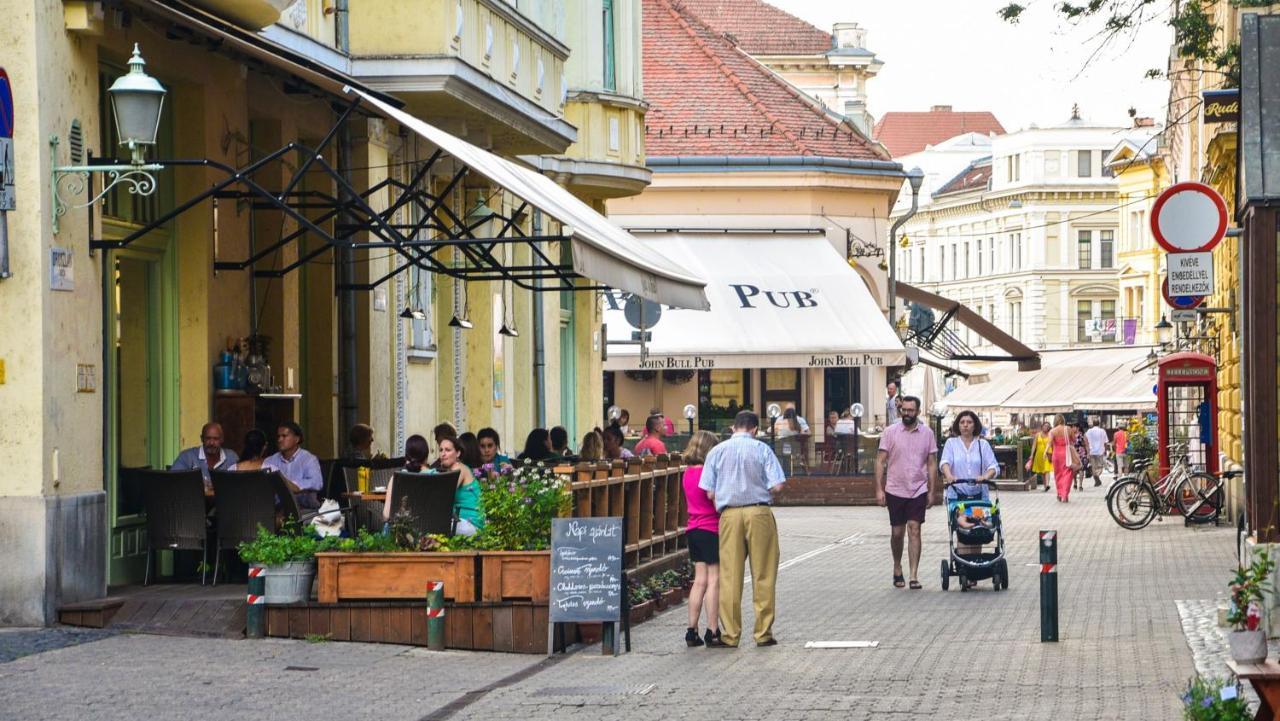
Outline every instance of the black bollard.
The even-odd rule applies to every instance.
[[[265,579],[262,567],[252,566],[248,570],[247,591],[246,637],[251,638],[261,638],[265,636],[266,621],[265,600]]]
[[[1058,626],[1058,591],[1056,530],[1041,530],[1039,536],[1039,546],[1041,570],[1040,577],[1041,642],[1057,642],[1059,633]]]

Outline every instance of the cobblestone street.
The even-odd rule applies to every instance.
[[[619,658],[601,658],[593,647],[547,662],[537,657],[457,652],[439,654],[393,646],[279,641],[230,641],[124,635],[30,655],[0,665],[0,719],[289,719],[302,717],[404,719],[666,719],[714,717],[732,719],[905,719],[909,718],[1070,719],[1176,718],[1179,692],[1197,666],[1212,670],[1222,637],[1209,624],[1235,558],[1232,528],[1187,528],[1172,519],[1133,533],[1116,527],[1105,511],[1102,489],[1088,488],[1064,506],[1043,492],[1005,493],[1002,498],[1009,539],[1010,591],[995,594],[987,582],[975,592],[941,591],[937,569],[946,549],[941,511],[930,510],[921,569],[922,591],[892,589],[886,514],[879,508],[778,508],[784,564],[778,581],[778,647],[758,649],[748,641],[738,650],[685,649],[682,639],[686,613],[682,606],[634,629],[634,652]],[[1040,644],[1036,530],[1054,528],[1060,532],[1061,642]],[[878,641],[874,649],[806,650],[806,641]]]

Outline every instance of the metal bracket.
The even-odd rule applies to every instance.
[[[157,185],[153,172],[163,169],[161,164],[64,166],[57,166],[57,150],[60,140],[55,134],[50,139],[52,165],[51,178],[52,202],[51,224],[54,235],[59,233],[59,219],[70,209],[79,209],[95,204],[118,186],[127,187],[131,195],[148,196],[155,192]],[[86,192],[92,173],[104,173],[107,181],[101,191],[84,203],[70,204],[61,197],[60,185],[64,179],[72,179],[65,187],[73,196]]]

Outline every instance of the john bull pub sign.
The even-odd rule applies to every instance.
[[[740,368],[744,367],[827,368],[877,366],[885,366],[885,358],[879,354],[861,353],[832,353],[830,354],[807,354],[804,358],[788,355],[783,363],[751,362],[730,356],[704,355],[651,355],[645,360],[637,360],[635,367],[639,370],[708,370],[718,368]]]

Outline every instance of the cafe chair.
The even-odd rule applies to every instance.
[[[405,509],[413,518],[413,529],[419,533],[438,534],[449,536],[454,535],[457,519],[454,513],[454,502],[460,471],[424,474],[425,473],[396,472],[387,502],[391,510],[390,518],[394,520],[397,512]]]
[[[214,586],[217,582],[222,550],[235,551],[240,543],[255,540],[259,526],[271,530],[275,530],[277,490],[272,477],[278,478],[278,474],[269,470],[237,471],[223,471],[213,470],[211,474],[216,507],[216,530]]]
[[[130,482],[136,482],[141,487],[143,506],[146,515],[147,553],[144,585],[149,585],[150,574],[156,550],[200,550],[202,554],[201,576],[203,585],[205,581],[207,556],[207,534],[203,477],[199,470],[174,471],[141,469],[122,469],[122,474],[130,474]]]

